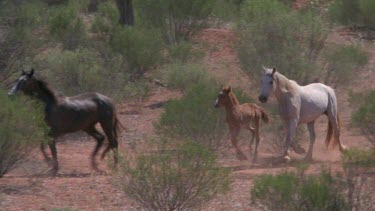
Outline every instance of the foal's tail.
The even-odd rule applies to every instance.
[[[270,119],[269,115],[261,108],[259,108],[261,112],[261,116],[262,120],[266,123],[269,123]]]
[[[331,144],[332,136],[334,132],[333,130],[333,126],[331,121],[328,117],[328,125],[327,134],[325,142],[326,147],[327,147]],[[335,136],[334,139],[334,143],[333,141],[332,147],[334,147],[339,144],[339,140],[338,136]],[[340,131],[341,125],[340,119],[338,114],[336,115],[338,124],[338,128]]]

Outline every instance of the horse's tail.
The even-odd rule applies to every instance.
[[[333,128],[331,120],[328,117],[328,126],[326,138],[325,143],[326,147],[327,147],[331,144],[332,136],[334,132],[333,133]],[[334,139],[332,147],[335,147],[338,143],[339,145],[339,140],[338,136],[335,136]],[[336,116],[338,124],[338,128],[340,131],[341,126],[340,117],[339,119],[339,114],[336,115]]]
[[[261,113],[261,117],[262,119],[265,123],[269,123],[270,119],[269,114],[268,116],[267,112],[265,112],[261,107],[260,109]]]
[[[125,128],[121,123],[118,118],[119,117],[115,116],[113,130],[114,138],[117,142],[118,136],[118,135],[123,127],[124,128]]]

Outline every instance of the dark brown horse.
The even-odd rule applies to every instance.
[[[231,137],[231,141],[236,150],[238,158],[241,160],[247,159],[247,157],[237,145],[238,142],[237,137],[242,127],[243,128],[249,130],[252,134],[252,138],[250,144],[250,150],[255,136],[256,140],[255,149],[253,160],[256,161],[257,157],[257,150],[260,140],[260,119],[267,123],[269,122],[269,116],[262,108],[257,105],[252,103],[248,103],[240,104],[238,100],[233,92],[231,86],[227,87],[222,87],[215,103],[215,107],[218,108],[224,106],[226,110],[226,119],[230,132]]]
[[[45,81],[35,78],[33,68],[29,74],[23,71],[21,76],[8,94],[11,95],[20,90],[27,95],[34,96],[40,100],[45,104],[45,120],[50,129],[49,135],[54,139],[48,144],[52,155],[53,173],[57,173],[58,169],[58,163],[56,147],[56,138],[64,134],[79,131],[83,131],[96,139],[97,144],[91,156],[92,162],[92,167],[97,171],[97,165],[95,159],[96,155],[104,142],[105,136],[94,127],[99,122],[109,142],[107,147],[103,152],[101,158],[103,159],[106,153],[111,149],[114,151],[114,161],[116,165],[118,161],[118,141],[117,141],[120,123],[116,115],[115,107],[111,99],[103,95],[96,93],[86,93],[72,97],[58,96],[49,87]],[[45,145],[43,141],[41,144],[41,150],[46,161],[49,162],[50,160],[45,151]]]

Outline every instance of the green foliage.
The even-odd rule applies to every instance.
[[[275,175],[262,175],[256,178],[251,192],[252,200],[261,204],[272,210],[342,210],[349,210],[343,196],[340,193],[342,187],[341,182],[333,177],[330,172],[324,170],[318,175],[313,175],[309,176],[296,174],[291,172],[286,172]]]
[[[94,21],[91,28],[93,32],[98,33],[107,34],[113,31],[117,25],[118,23],[119,17],[119,13],[117,8],[113,1],[106,1],[105,2],[101,2],[98,7],[98,13],[95,17]]]
[[[129,75],[126,71],[126,63],[122,56],[116,56],[106,59],[102,57],[98,52],[86,49],[78,49],[73,51],[66,50],[61,52],[59,51],[51,51],[46,59],[45,57],[38,58],[36,62],[42,71],[43,69],[48,79],[47,81],[54,85],[53,86],[68,95],[73,95],[85,92],[98,92],[114,98],[118,98],[124,95]]]
[[[41,109],[35,109],[42,107],[31,101],[25,102],[25,99],[17,97],[9,98],[4,90],[0,89],[0,100],[2,104],[0,107],[0,178],[5,174],[16,167],[21,162],[25,159],[32,149],[36,147],[44,138],[46,127],[43,121],[43,117]]]
[[[196,84],[215,84],[209,77],[205,68],[198,64],[188,63],[184,64],[180,63],[174,63],[167,66],[164,71],[163,75],[164,79],[170,88],[177,89],[183,92],[187,92],[189,88],[193,87]]]
[[[192,142],[185,142],[181,145],[176,147],[168,147],[167,142],[171,143],[171,139],[167,141],[163,140],[161,144],[160,143],[156,152],[148,153],[137,155],[134,162],[129,162],[127,158],[122,164],[115,180],[116,186],[121,188],[128,196],[136,201],[145,208],[151,210],[188,210],[199,207],[211,199],[218,193],[228,190],[230,182],[228,171],[218,165],[214,154],[202,146]]]
[[[216,97],[219,91],[217,86],[212,83],[208,84],[201,83],[193,86],[188,89],[185,96],[177,100],[172,100],[167,103],[165,107],[165,112],[162,114],[157,126],[159,133],[170,136],[177,139],[182,138],[196,141],[213,150],[220,148],[227,140],[223,140],[227,132],[225,121],[223,117],[224,112],[219,111],[214,108],[215,97]]]
[[[373,167],[375,164],[375,149],[365,150],[367,151],[357,149],[353,148],[355,149],[350,149],[345,151],[343,155],[343,158],[344,166],[349,166],[356,165],[354,166]]]
[[[375,90],[372,90],[368,92],[361,95],[361,94],[357,93],[353,93],[351,94],[352,104],[355,104],[356,108],[355,112],[352,116],[352,121],[354,125],[360,128],[362,133],[366,136],[371,143],[375,146]]]
[[[81,8],[77,1],[69,1],[69,5],[58,7],[51,11],[52,16],[51,17],[48,24],[49,28],[50,34],[57,39],[62,42],[64,48],[68,50],[73,50],[86,43],[87,37],[83,20],[79,16],[79,12]]]
[[[145,0],[141,1],[135,1],[134,4],[138,12],[139,19],[141,20],[141,24],[154,28],[155,27],[160,28],[164,36],[169,43],[177,43],[177,42],[189,39],[193,34],[207,25],[207,17],[210,15],[215,2],[214,0],[192,0],[188,1],[184,0]]]
[[[325,83],[332,84],[345,84],[349,82],[355,78],[357,69],[366,65],[368,61],[368,57],[367,53],[362,50],[359,46],[344,46],[334,45],[326,50],[324,54],[325,59],[328,65],[327,73],[325,77]]]
[[[130,27],[118,27],[114,33],[110,44],[113,51],[122,55],[126,58],[129,68],[133,75],[141,75],[147,70],[155,66],[161,59],[162,42],[159,31],[154,30],[142,29]]]
[[[375,25],[375,13],[373,12],[375,9],[375,2],[372,0],[360,0],[356,1],[348,0],[336,0],[330,5],[329,10],[330,15],[332,19],[338,22],[346,25],[359,26],[368,26],[374,29]]]
[[[291,8],[276,0],[253,0],[244,2],[241,7],[241,15],[238,28],[240,39],[238,50],[240,61],[244,69],[252,75],[260,75],[262,65],[271,67],[276,66],[283,74],[295,80],[305,82],[314,72],[316,59],[322,48],[328,32],[328,26],[320,16],[311,11],[304,11],[300,12],[292,10]]]

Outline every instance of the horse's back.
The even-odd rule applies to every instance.
[[[322,114],[326,112],[328,107],[330,104],[332,99],[336,100],[335,97],[334,90],[330,87],[321,83],[314,83],[301,87],[300,93],[301,99],[300,120],[303,122],[308,122],[314,120]]]

